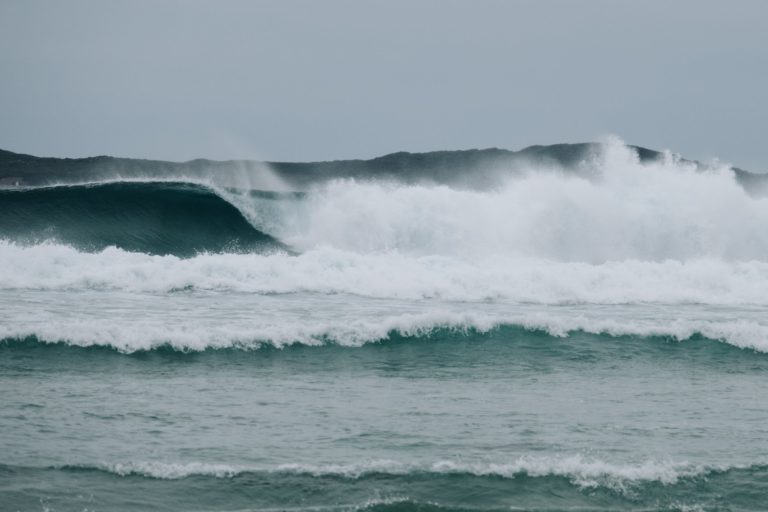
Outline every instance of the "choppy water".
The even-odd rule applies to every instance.
[[[0,201],[0,510],[100,511],[155,510],[765,510],[768,506],[768,201],[748,195],[727,168],[703,171],[673,160],[641,164],[627,148],[615,143],[583,174],[537,169],[485,190],[368,180],[329,181],[296,194],[220,188],[197,180],[136,181],[4,190]]]

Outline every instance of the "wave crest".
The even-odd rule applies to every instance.
[[[304,475],[315,477],[336,477],[348,479],[362,479],[374,475],[407,475],[411,474],[466,475],[514,479],[521,476],[538,477],[557,476],[566,478],[582,487],[634,482],[657,482],[668,485],[677,483],[680,479],[706,475],[711,473],[743,468],[749,466],[707,466],[678,462],[649,460],[633,464],[617,464],[575,455],[567,457],[545,457],[523,456],[511,462],[460,462],[449,460],[439,460],[429,463],[407,462],[391,460],[373,460],[347,464],[319,464],[287,463],[274,466],[257,466],[199,463],[128,462],[90,466],[63,466],[62,469],[94,469],[122,476],[136,475],[150,478],[174,480],[195,476],[208,476],[218,478],[230,478],[249,473],[278,473]]]
[[[486,335],[500,329],[508,329],[503,335],[512,340],[523,332],[540,333],[550,337],[565,338],[578,333],[610,337],[633,336],[644,338],[662,338],[683,341],[699,338],[723,342],[734,347],[768,353],[768,326],[743,320],[732,321],[674,320],[660,326],[657,319],[641,320],[601,320],[578,315],[570,316],[539,314],[492,316],[494,315],[448,312],[431,313],[395,315],[376,320],[368,319],[294,323],[282,322],[257,325],[202,326],[170,325],[159,322],[150,323],[137,320],[128,325],[117,325],[112,321],[91,320],[86,322],[69,321],[48,322],[44,325],[17,327],[0,326],[0,339],[12,344],[26,339],[50,345],[61,343],[76,347],[107,347],[123,353],[130,353],[168,348],[183,352],[195,352],[216,349],[256,350],[265,347],[284,348],[294,345],[355,347],[396,339],[426,339],[474,334]]]

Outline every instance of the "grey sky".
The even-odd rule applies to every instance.
[[[303,160],[371,157],[398,150],[418,151],[495,146],[516,149],[532,144],[585,141],[613,132],[631,143],[672,150],[694,158],[718,157],[746,168],[768,171],[768,1],[453,1],[60,1],[0,0],[0,148],[41,155],[77,157],[98,154],[179,160],[198,157]]]

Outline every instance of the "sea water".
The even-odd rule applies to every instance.
[[[703,170],[674,158],[642,164],[631,149],[614,141],[587,173],[534,169],[483,189],[371,179],[330,180],[293,195],[224,188],[197,180],[110,181],[0,191],[0,510],[92,511],[397,510],[766,510],[768,501],[768,202],[741,188],[727,166]]]

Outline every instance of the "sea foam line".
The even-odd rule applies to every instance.
[[[768,262],[729,262],[718,260],[663,261],[659,262],[631,260],[598,264],[495,257],[472,261],[442,256],[411,256],[399,253],[361,254],[327,247],[315,249],[298,256],[283,254],[205,254],[186,259],[169,256],[153,256],[110,248],[98,253],[84,253],[67,246],[50,243],[26,247],[0,240],[0,290],[117,290],[135,293],[167,293],[179,290],[217,291],[262,294],[346,294],[377,298],[412,300],[428,299],[474,301],[500,300],[544,304],[620,304],[643,303],[731,305],[768,305]]]
[[[181,351],[201,351],[209,349],[232,349],[255,350],[266,345],[281,348],[296,345],[318,346],[332,344],[347,347],[354,347],[390,340],[393,336],[413,338],[415,342],[444,332],[461,334],[474,333],[484,334],[502,327],[516,327],[531,331],[543,332],[552,337],[565,338],[575,333],[615,336],[665,337],[680,341],[688,340],[696,336],[723,342],[736,347],[768,353],[768,326],[750,321],[669,320],[661,323],[655,318],[647,320],[594,319],[582,315],[564,316],[537,314],[496,316],[483,314],[447,312],[393,315],[386,318],[325,320],[294,322],[280,319],[268,324],[227,325],[216,322],[211,325],[175,324],[159,321],[151,322],[139,319],[124,324],[108,319],[70,320],[47,320],[37,325],[12,326],[0,324],[0,339],[11,340],[35,339],[43,343],[62,343],[79,347],[105,346],[126,353],[169,347]]]
[[[682,479],[702,476],[715,472],[749,468],[756,465],[706,465],[660,460],[649,460],[633,463],[613,463],[577,455],[563,457],[541,456],[522,456],[510,462],[461,462],[449,460],[437,460],[433,462],[408,462],[382,459],[364,461],[355,463],[325,464],[288,463],[271,466],[259,466],[216,464],[196,462],[183,463],[147,462],[104,463],[93,466],[84,465],[64,466],[58,468],[95,469],[123,476],[142,476],[150,478],[174,480],[195,476],[208,476],[216,478],[231,478],[248,473],[287,474],[304,475],[318,478],[330,476],[354,480],[377,474],[397,476],[414,474],[453,475],[461,474],[482,477],[498,477],[512,479],[523,476],[536,477],[556,476],[566,478],[575,484],[584,487],[649,482],[673,485]]]

